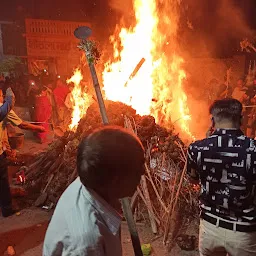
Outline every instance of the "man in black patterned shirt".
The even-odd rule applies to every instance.
[[[189,147],[188,152],[188,173],[192,179],[200,180],[201,184],[200,206],[201,212],[199,244],[200,256],[221,255],[230,255],[235,256],[256,255],[256,206],[255,202],[256,168],[256,144],[254,140],[245,136],[240,129],[242,116],[242,105],[238,100],[232,99],[222,99],[214,102],[210,109],[210,113],[212,116],[212,126],[208,134],[206,139],[192,143]]]

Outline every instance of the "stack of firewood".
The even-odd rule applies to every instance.
[[[136,133],[141,140],[146,150],[146,174],[142,179],[141,185],[131,200],[132,207],[136,218],[139,219],[144,214],[145,210],[149,217],[153,232],[156,233],[160,230],[170,233],[166,228],[170,223],[174,213],[175,208],[182,202],[186,202],[192,207],[195,201],[194,191],[185,178],[185,146],[176,133],[172,130],[168,130],[156,124],[155,119],[151,116],[142,116],[136,115],[136,111],[130,107],[122,103],[118,102],[106,101],[106,107],[110,123],[114,125],[123,126],[132,130]],[[39,154],[26,170],[27,189],[39,194],[35,204],[38,206],[47,206],[56,204],[60,196],[71,182],[77,177],[76,166],[76,150],[82,138],[86,136],[94,129],[102,126],[101,117],[96,103],[89,107],[85,116],[80,121],[76,132],[67,132],[64,136],[53,141],[45,152]]]

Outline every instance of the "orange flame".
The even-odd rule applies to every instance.
[[[136,26],[128,29],[124,28],[120,29],[116,36],[112,36],[110,40],[113,45],[113,59],[108,61],[103,72],[103,81],[106,98],[115,101],[120,101],[132,106],[140,115],[149,114],[154,116],[157,122],[167,127],[171,127],[173,124],[185,133],[187,138],[194,138],[189,129],[189,122],[191,118],[187,104],[187,97],[183,89],[183,82],[186,77],[185,72],[182,67],[184,60],[175,52],[175,48],[178,44],[175,41],[177,26],[177,21],[176,17],[170,20],[171,14],[167,12],[166,15],[157,11],[157,1],[153,0],[134,0],[134,6],[136,21]],[[168,35],[171,39],[172,43],[167,42],[167,35],[159,30],[162,21],[168,25]],[[128,79],[133,72],[133,70],[143,57],[145,61],[132,79]],[[168,48],[171,53],[167,55],[162,48]]]
[[[85,92],[85,88],[84,88],[80,85],[83,78],[82,74],[80,69],[77,68],[74,72],[73,76],[65,82],[70,83],[74,83],[74,87],[71,93],[71,102],[73,106],[72,116],[72,120],[70,126],[69,124],[69,129],[73,131],[75,131],[81,118],[85,115],[88,108],[91,105],[92,101],[92,97],[88,94]]]

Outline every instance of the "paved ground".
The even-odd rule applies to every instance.
[[[0,224],[1,228],[0,235],[0,255],[7,255],[5,252],[8,246],[13,246],[17,255],[28,256],[36,256],[42,254],[42,245],[47,226],[51,216],[51,213],[42,210],[37,208],[24,209],[19,216],[13,216],[8,218],[4,218],[0,217]],[[123,256],[129,256],[133,255],[132,243],[130,237],[127,226],[124,222],[122,228],[122,229]],[[150,233],[147,227],[141,226],[137,226],[140,233],[142,242],[147,243],[151,243],[153,235],[148,235]],[[152,244],[154,251],[153,255],[166,255],[165,250],[161,245],[161,239],[153,242]]]

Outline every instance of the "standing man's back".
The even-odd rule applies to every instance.
[[[256,208],[254,200],[255,196],[254,193],[256,182],[256,148],[255,141],[243,135],[240,129],[241,121],[242,106],[240,102],[234,99],[217,100],[211,107],[210,112],[213,117],[213,122],[216,129],[214,133],[204,140],[198,141],[190,145],[188,153],[188,171],[192,178],[196,179],[200,178],[201,184],[201,188],[200,205],[201,209],[200,238],[199,250],[201,255],[232,255],[256,255]]]

